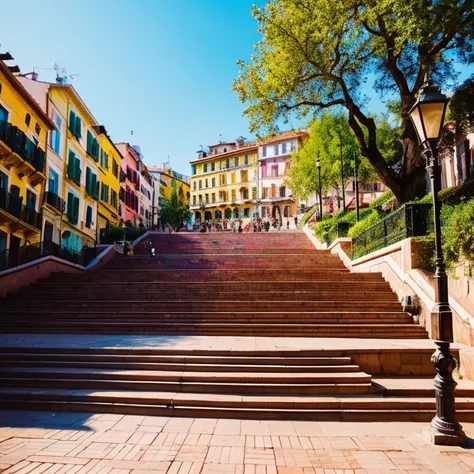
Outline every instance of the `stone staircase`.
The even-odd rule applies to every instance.
[[[379,274],[351,274],[338,258],[326,251],[315,250],[308,238],[300,232],[282,232],[257,234],[164,234],[153,237],[157,255],[153,258],[143,242],[139,245],[134,256],[115,258],[102,269],[82,275],[72,274],[58,274],[12,296],[1,304],[0,332],[16,332],[21,328],[30,332],[66,333],[143,334],[177,334],[272,336],[354,337],[362,335],[368,338],[413,338],[428,337],[425,328],[415,324],[410,316],[403,312],[395,295]]]
[[[425,389],[413,397],[409,388],[397,387],[390,392],[361,369],[344,347],[345,338],[367,338],[414,339],[427,337],[426,331],[403,312],[394,294],[379,274],[351,274],[336,257],[325,251],[317,251],[304,234],[297,232],[254,234],[165,234],[152,236],[157,255],[153,258],[144,243],[139,245],[134,256],[116,258],[100,270],[83,274],[56,274],[0,302],[0,331],[11,336],[15,333],[95,334],[99,341],[89,346],[68,347],[60,342],[52,346],[33,347],[4,344],[0,349],[0,400],[2,407],[16,409],[60,410],[114,413],[232,418],[326,420],[395,420],[428,421],[433,417],[435,402],[432,391]],[[222,337],[226,336],[246,340],[245,336],[314,337],[312,349],[230,349],[183,348],[172,338],[178,335]],[[460,421],[474,421],[472,391],[456,401]],[[105,347],[105,339],[112,334],[130,334],[134,347]],[[151,347],[141,344],[139,335],[165,335]],[[318,349],[318,337],[334,337],[334,349]]]

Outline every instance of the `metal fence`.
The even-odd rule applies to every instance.
[[[15,267],[47,256],[55,256],[75,264],[79,264],[85,266],[89,264],[97,255],[99,251],[96,247],[85,247],[79,252],[67,247],[51,242],[39,242],[39,243],[22,246],[16,249],[6,249],[0,253],[0,271]]]
[[[354,238],[352,242],[352,260],[353,260],[390,245],[409,237],[426,235],[430,227],[431,217],[431,204],[406,204],[396,211],[392,213],[381,221]]]

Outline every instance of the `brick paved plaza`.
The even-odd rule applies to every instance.
[[[424,435],[427,423],[373,423],[313,422],[197,419],[104,414],[2,411],[0,415],[0,468],[4,473],[29,474],[51,473],[62,474],[150,474],[154,473],[181,474],[217,473],[268,474],[352,474],[398,472],[422,474],[429,473],[457,473],[474,472],[474,443],[465,448],[432,446]],[[474,424],[464,423],[468,435],[474,436]]]

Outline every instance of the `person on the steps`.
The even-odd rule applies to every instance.
[[[294,217],[295,228],[296,227],[297,229],[298,225],[298,218],[296,214]]]

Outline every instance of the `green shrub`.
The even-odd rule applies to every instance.
[[[372,209],[376,209],[379,208],[389,201],[389,200],[393,198],[394,196],[393,192],[390,189],[383,194],[372,202],[369,207]]]
[[[424,236],[414,237],[413,241],[421,243],[419,250],[419,268],[434,274],[435,268],[435,254],[434,233],[432,233]]]
[[[445,219],[445,224],[442,229],[443,239],[443,248],[447,267],[452,269],[455,264],[459,262],[464,258],[470,263],[474,263],[474,198],[456,206],[448,207],[443,214],[443,219]]]
[[[438,193],[438,197],[441,203],[447,205],[455,205],[467,200],[474,198],[474,180],[472,180],[461,184],[457,186],[449,188],[443,190]],[[432,204],[432,194],[430,193],[419,200],[413,201],[413,203]]]
[[[383,218],[376,210],[370,209],[371,212],[367,214],[364,218],[357,223],[349,230],[348,235],[350,237],[355,237],[357,236],[379,222]]]

